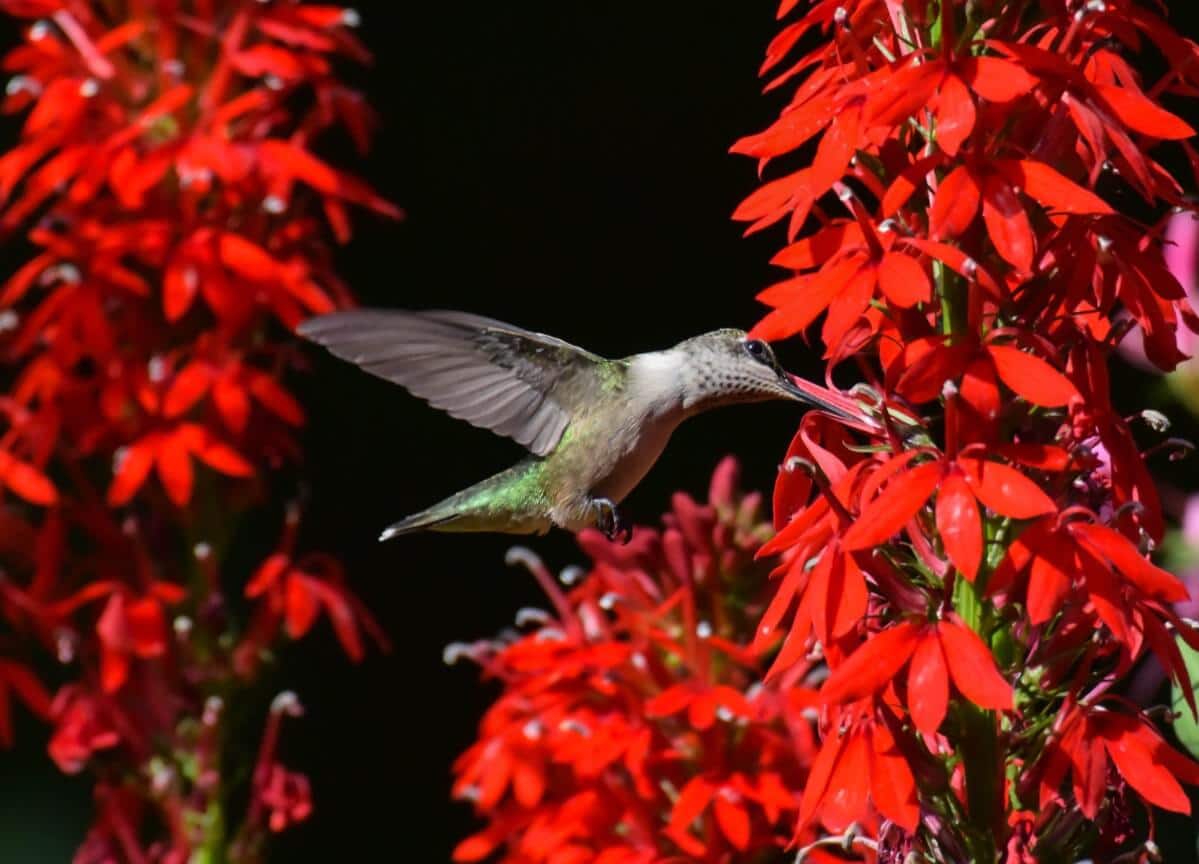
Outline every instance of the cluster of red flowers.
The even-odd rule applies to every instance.
[[[26,230],[31,257],[0,289],[2,351],[12,373],[1,401],[0,478],[10,494],[0,504],[5,575],[0,582],[0,620],[8,626],[0,658],[0,739],[10,739],[9,690],[54,726],[49,752],[64,772],[95,768],[97,820],[76,861],[184,862],[201,856],[259,860],[265,832],[306,817],[309,808],[307,780],[279,766],[275,753],[280,717],[299,712],[295,697],[284,693],[272,707],[244,820],[222,811],[230,791],[221,749],[226,702],[247,689],[281,629],[298,638],[324,613],[349,655],[360,657],[369,620],[346,589],[336,562],[295,550],[296,511],[272,502],[266,474],[295,461],[303,410],[280,382],[296,356],[289,329],[302,319],[347,301],[331,268],[328,237],[349,238],[347,204],[396,217],[397,210],[311,153],[310,143],[328,129],[342,128],[365,149],[372,118],[362,99],[335,77],[337,58],[368,58],[352,33],[358,14],[337,6],[200,0],[189,4],[76,0],[1,0],[0,10],[25,20],[24,41],[7,55],[6,113],[26,112],[18,144],[0,157],[0,226]],[[286,526],[280,548],[250,578],[230,572],[228,557],[240,514],[260,505],[277,508]],[[27,662],[40,642],[65,665],[72,679],[52,699]],[[251,618],[227,596],[230,587],[253,602]]]
[[[797,818],[833,829],[883,816],[883,835],[920,860],[1070,860],[1139,849],[1128,814],[1137,799],[1175,812],[1189,809],[1181,784],[1199,782],[1199,765],[1170,748],[1145,711],[1118,695],[1125,674],[1148,651],[1181,683],[1187,674],[1175,639],[1199,647],[1199,633],[1170,608],[1188,593],[1180,581],[1147,560],[1163,533],[1163,511],[1129,421],[1112,404],[1106,367],[1110,353],[1133,326],[1140,329],[1148,358],[1164,369],[1178,364],[1177,328],[1199,329],[1199,319],[1163,262],[1161,230],[1116,212],[1103,196],[1133,193],[1152,206],[1182,206],[1181,187],[1150,154],[1160,143],[1189,140],[1194,130],[1160,104],[1167,93],[1194,94],[1199,83],[1199,47],[1176,34],[1147,2],[1066,0],[1033,4],[1006,0],[821,0],[784,28],[767,51],[768,89],[792,89],[778,122],[734,146],[772,171],[779,160],[800,158],[804,166],[764,183],[735,213],[757,230],[787,219],[789,243],[774,260],[791,274],[759,296],[772,310],[752,332],[765,340],[803,335],[819,318],[829,373],[852,357],[884,429],[865,443],[817,415],[804,418],[774,492],[776,536],[762,550],[783,555],[777,591],[755,637],[757,651],[777,650],[771,673],[779,677],[819,648],[832,669],[819,694],[821,743]],[[1147,82],[1132,63],[1153,52],[1144,65],[1164,68],[1162,77]],[[779,17],[790,16],[797,2],[784,0]]]
[[[814,683],[824,669],[818,657],[803,658],[772,687],[761,683],[761,660],[746,649],[768,585],[769,568],[754,559],[770,529],[761,516],[762,496],[737,493],[737,464],[729,457],[714,472],[707,506],[678,493],[660,531],[638,528],[627,547],[606,542],[595,530],[580,534],[580,546],[594,560],[590,570],[564,570],[565,592],[529,550],[514,548],[508,558],[529,568],[551,601],[554,612],[526,608],[517,614],[517,626],[531,628],[497,641],[449,646],[447,660],[467,655],[504,689],[481,723],[480,740],[457,760],[455,792],[489,820],[486,829],[462,842],[454,852],[455,861],[479,861],[500,847],[503,861],[596,864],[650,864],[654,862],[751,860],[788,844],[816,744],[813,715]]]

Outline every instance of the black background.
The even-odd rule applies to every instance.
[[[461,308],[548,332],[612,357],[665,346],[714,326],[749,326],[761,314],[752,296],[776,276],[766,262],[782,240],[777,232],[745,240],[728,216],[755,185],[755,163],[726,153],[735,138],[763,127],[777,114],[781,96],[763,97],[755,71],[776,28],[772,3],[605,0],[601,2],[425,3],[375,1],[360,4],[363,38],[377,55],[373,69],[353,73],[383,117],[375,152],[352,166],[409,213],[402,224],[360,218],[354,242],[340,254],[340,271],[366,305]],[[444,416],[391,386],[313,352],[314,375],[299,388],[309,410],[305,543],[333,552],[348,564],[354,585],[394,641],[392,652],[350,667],[323,623],[316,637],[289,650],[273,684],[296,690],[309,711],[286,727],[283,755],[314,780],[315,816],[279,840],[277,861],[441,861],[474,824],[467,807],[448,802],[450,762],[469,742],[492,693],[469,664],[448,668],[440,660],[444,643],[493,635],[524,605],[543,605],[529,578],[502,565],[510,539],[486,535],[418,535],[381,545],[374,541],[381,527],[517,460],[519,447]],[[747,486],[768,489],[798,415],[789,405],[761,405],[718,412],[686,424],[623,510],[636,521],[653,522],[675,488],[703,494],[711,467],[728,451],[743,458]],[[5,861],[67,861],[88,820],[87,781],[61,778],[44,759],[44,729],[24,721],[17,750],[0,761],[0,847]],[[531,542],[554,569],[582,560],[570,537],[559,532]],[[820,362],[792,346],[782,354],[791,369],[818,377]],[[267,518],[253,528],[261,545],[274,543],[275,523]],[[247,760],[258,743],[246,736]]]

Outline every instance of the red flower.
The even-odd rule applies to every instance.
[[[1056,733],[1046,749],[1040,783],[1040,796],[1043,804],[1058,797],[1060,787],[1067,776],[1072,774],[1074,798],[1084,815],[1093,819],[1109,793],[1108,764],[1112,764],[1124,780],[1146,800],[1164,809],[1184,813],[1191,813],[1190,801],[1179,783],[1199,784],[1199,764],[1177,753],[1141,718],[1100,706],[1072,706],[1059,717]]]
[[[56,764],[64,773],[73,774],[82,771],[94,752],[115,747],[120,742],[120,737],[110,724],[101,698],[93,696],[78,686],[68,685],[58,692],[50,708],[50,715],[55,728],[49,743],[49,754]]]
[[[873,475],[863,498],[887,481],[882,493],[865,505],[858,519],[843,535],[846,550],[868,549],[884,541],[899,531],[936,492],[936,524],[947,554],[968,580],[974,581],[982,556],[982,532],[979,502],[995,513],[1015,519],[1026,519],[1056,511],[1056,505],[1037,485],[1014,468],[978,455],[959,455],[955,460],[936,453],[933,460],[915,464],[919,451],[909,451],[885,464]]]
[[[365,610],[356,609],[352,598],[343,586],[340,566],[323,556],[314,559],[317,569],[310,571],[297,566],[286,554],[276,553],[263,562],[245,587],[245,594],[249,599],[265,597],[271,616],[281,616],[289,636],[297,640],[310,630],[322,608],[326,611],[339,641],[352,660],[360,661],[365,653],[358,627]]]
[[[1179,363],[1178,328],[1199,329],[1199,317],[1163,261],[1161,235],[1109,205],[1135,191],[1153,207],[1182,207],[1182,188],[1149,154],[1161,142],[1186,140],[1194,130],[1160,104],[1165,93],[1194,95],[1199,50],[1141,4],[876,3],[812,3],[770,43],[763,71],[792,93],[776,123],[734,145],[770,172],[772,159],[800,158],[810,165],[767,179],[733,214],[756,231],[788,218],[787,245],[773,260],[791,275],[758,295],[770,310],[750,332],[772,340],[803,334],[820,319],[828,375],[850,358],[867,382],[877,424],[832,433],[829,421],[802,420],[775,485],[775,536],[761,551],[783,556],[775,594],[761,617],[752,648],[775,654],[767,683],[804,673],[814,657],[827,658],[821,750],[805,789],[800,825],[818,817],[832,830],[880,811],[894,823],[876,836],[879,859],[989,859],[999,850],[1072,860],[1125,853],[1131,835],[1116,804],[1100,808],[1110,761],[1143,801],[1178,809],[1185,801],[1180,783],[1198,780],[1193,764],[1164,749],[1145,716],[1095,707],[1149,648],[1190,695],[1179,639],[1199,646],[1199,632],[1169,607],[1186,593],[1180,582],[1147,559],[1162,538],[1165,520],[1140,444],[1112,403],[1106,358],[1131,324],[1142,330],[1147,357],[1166,370]],[[1150,43],[1170,59],[1160,78],[1147,81],[1131,59]],[[1061,803],[1035,819],[1023,817],[1038,777],[1044,778],[1041,804]],[[1068,772],[1074,774],[1073,799],[1060,789]],[[782,0],[780,18],[801,5]]]
[[[270,767],[267,779],[257,793],[262,803],[269,811],[269,826],[272,831],[279,832],[290,826],[306,820],[312,811],[311,794],[309,780],[304,775],[286,770],[281,765],[275,764]]]
[[[680,858],[714,862],[785,845],[778,823],[796,811],[813,731],[801,712],[812,704],[769,688],[752,687],[756,661],[736,643],[751,623],[725,592],[730,587],[752,597],[766,573],[751,560],[763,534],[757,518],[758,498],[735,495],[735,467],[729,459],[714,474],[708,507],[679,494],[662,533],[638,528],[629,546],[616,546],[587,531],[579,539],[596,563],[568,594],[563,594],[543,565],[525,550],[513,550],[509,558],[527,565],[549,596],[557,616],[525,609],[517,623],[536,627],[510,642],[451,646],[446,658],[468,655],[503,683],[503,692],[482,720],[479,740],[455,763],[455,796],[471,801],[489,825],[454,849],[455,861],[479,861],[502,847],[505,861],[663,862]]]
[[[836,723],[825,737],[805,785],[798,818],[798,832],[818,815],[825,824],[834,830],[840,830],[853,823],[865,824],[869,821],[868,801],[886,817],[910,832],[915,831],[919,815],[915,779],[905,757],[888,727],[883,708],[864,710],[858,705],[835,713]]]
[[[290,430],[305,419],[286,382],[297,358],[289,330],[309,314],[348,304],[348,293],[331,268],[330,246],[350,239],[349,204],[395,218],[400,211],[363,183],[316,154],[323,132],[341,126],[364,152],[373,122],[367,103],[338,79],[339,58],[370,59],[351,32],[358,13],[329,5],[206,3],[188,5],[0,0],[0,11],[26,19],[22,42],[4,57],[11,82],[0,109],[21,118],[17,142],[0,154],[0,226],[25,238],[31,254],[0,287],[1,327],[11,386],[1,397],[0,484],[14,494],[5,504],[0,614],[18,637],[48,648],[79,680],[62,688],[52,706],[25,668],[0,659],[0,744],[9,739],[9,691],[53,719],[50,755],[64,772],[79,772],[97,750],[109,750],[104,772],[120,784],[97,786],[95,823],[77,857],[80,862],[149,861],[182,864],[200,852],[244,861],[259,858],[268,832],[307,816],[307,784],[289,771],[261,777],[244,816],[231,810],[225,703],[244,693],[278,636],[285,606],[288,629],[298,637],[325,608],[345,649],[357,658],[363,650],[358,626],[374,627],[327,563],[316,575],[289,565],[275,586],[265,574],[252,587],[265,597],[246,627],[228,579],[247,581],[227,547],[253,506],[270,506],[268,485],[211,483],[196,476],[195,461],[226,477],[243,478],[288,467],[301,454]],[[142,494],[153,472],[167,494]]]
[[[974,632],[952,621],[944,620],[924,627],[905,621],[881,632],[835,668],[821,690],[821,698],[828,703],[847,703],[881,693],[910,662],[907,678],[907,701],[912,719],[918,729],[928,734],[935,734],[946,714],[949,696],[949,680],[970,701],[984,709],[1013,710],[1014,704],[1012,688],[1000,675],[988,648]]]
[[[180,508],[190,501],[194,482],[193,457],[226,476],[247,477],[254,473],[253,466],[232,448],[216,439],[208,430],[198,424],[182,423],[168,431],[151,432],[133,443],[119,456],[107,497],[111,506],[119,506],[129,502],[144,484],[152,468],[156,471],[170,499]]]

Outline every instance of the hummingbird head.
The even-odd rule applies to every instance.
[[[674,349],[687,359],[684,368],[684,408],[700,410],[718,405],[784,399],[808,401],[807,397],[794,384],[789,374],[779,364],[770,345],[760,340],[750,339],[745,331],[734,329],[722,329],[703,334],[683,342]]]

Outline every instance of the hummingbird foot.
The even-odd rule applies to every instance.
[[[632,528],[624,523],[614,502],[607,498],[595,498],[592,505],[597,509],[596,527],[609,541],[618,542],[625,546],[632,538]]]

